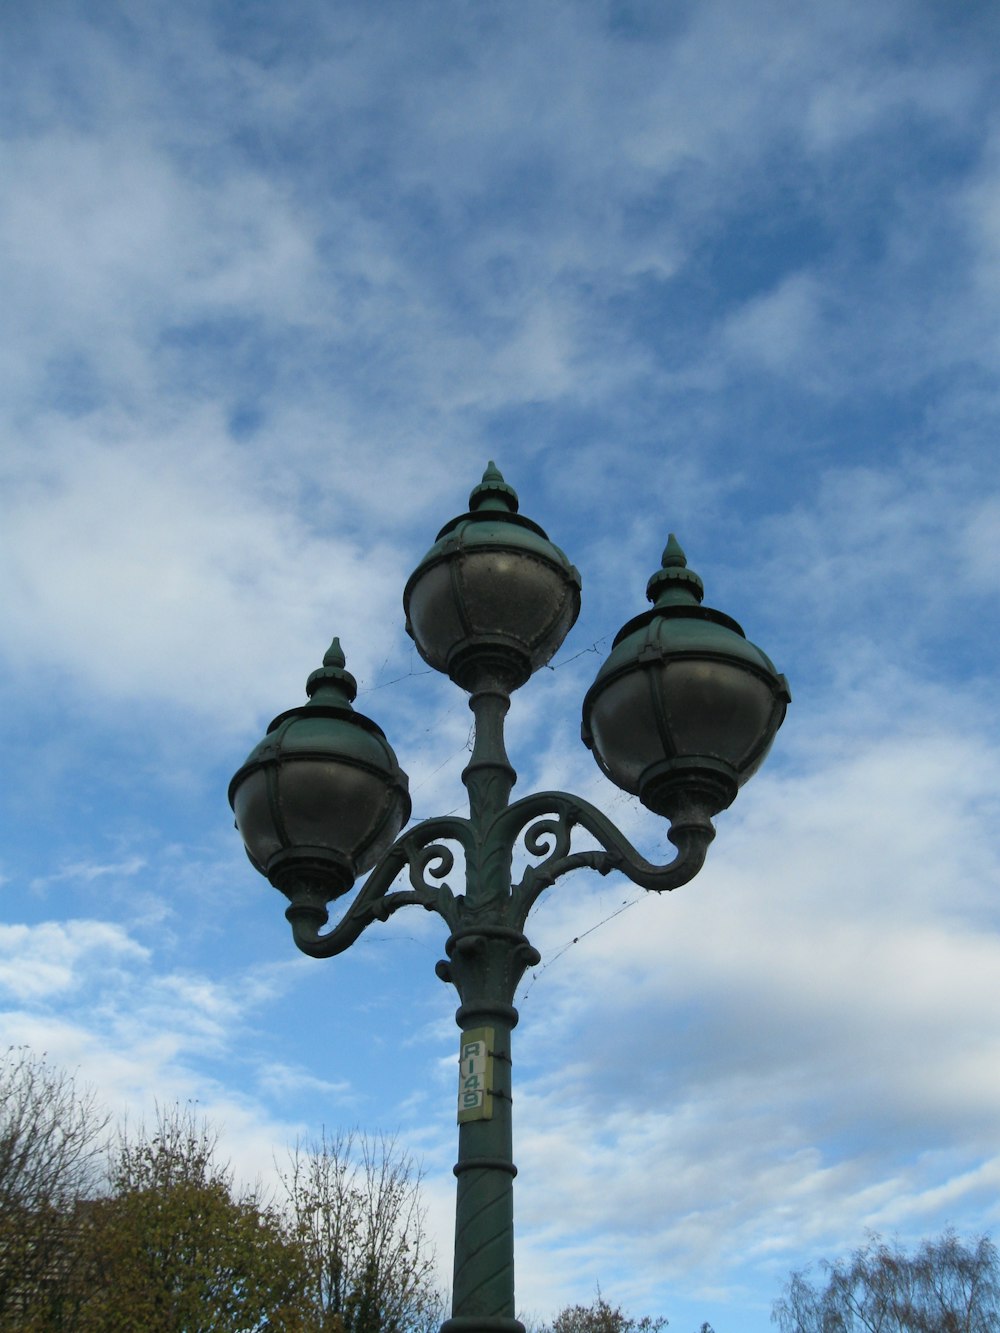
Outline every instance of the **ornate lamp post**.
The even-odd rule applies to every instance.
[[[729,616],[702,606],[703,586],[672,535],[646,590],[653,607],[625,624],[584,700],[582,737],[608,778],[668,820],[676,857],[666,866],[650,864],[600,811],[580,796],[547,791],[509,802],[516,775],[505,752],[503,728],[511,694],[554,655],[580,611],[580,576],[538,525],[519,514],[516,494],[492,463],[470,496],[469,512],[449,522],[407,582],[403,597],[407,629],[423,658],[469,693],[476,726],[472,757],[462,775],[469,797],[469,817],[433,817],[401,832],[411,813],[407,780],[379,726],[352,708],[357,689],[336,639],[307,684],[308,703],[279,715],[230,783],[229,798],[252,865],[290,900],[286,913],[298,948],[317,958],[345,951],[369,925],[412,903],[437,912],[451,931],[436,975],[455,986],[460,1000],[459,1150],[452,1316],[442,1333],[524,1333],[514,1314],[511,1032],[518,1019],[513,997],[526,968],[541,960],[523,931],[528,913],[542,891],[571,870],[618,871],[645,889],[671,890],[697,875],[714,834],[711,818],[727,806],[766,756],[790,700],[786,681]],[[347,893],[366,870],[369,876],[336,926],[326,932],[329,902]],[[450,842],[465,854],[465,892],[455,892],[445,880],[455,864]],[[521,839],[534,864],[512,885],[512,852]],[[600,850],[573,850],[576,828],[590,833]],[[405,870],[409,888],[391,887]]]

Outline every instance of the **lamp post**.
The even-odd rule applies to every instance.
[[[541,960],[523,931],[529,911],[543,891],[575,868],[621,873],[646,890],[669,891],[697,875],[715,832],[711,821],[762,763],[791,699],[786,681],[730,617],[701,605],[703,586],[672,535],[646,590],[652,608],[626,623],[583,701],[582,738],[609,779],[667,820],[676,857],[664,867],[647,862],[605,815],[582,797],[552,790],[509,801],[516,776],[505,751],[504,722],[512,693],[555,654],[580,611],[580,575],[537,524],[519,514],[516,494],[492,463],[470,495],[469,512],[447,523],[404,587],[406,627],[422,657],[468,693],[475,720],[474,749],[461,778],[468,791],[469,815],[429,818],[403,831],[411,813],[407,779],[379,726],[352,708],[357,689],[337,639],[307,683],[308,702],[279,715],[229,784],[229,797],[250,861],[290,900],[286,912],[297,947],[313,957],[331,957],[348,948],[368,926],[413,903],[440,914],[450,931],[436,974],[458,990],[459,1069],[457,1200],[452,1313],[441,1333],[523,1333],[514,1305],[511,1033],[518,1020],[513,997],[526,968]],[[366,870],[369,876],[335,927],[325,932],[329,903],[347,893]],[[464,855],[465,893],[455,892],[446,881],[455,864],[451,843]],[[521,840],[532,863],[512,885],[512,853]],[[599,849],[573,849],[576,828],[590,835]],[[410,887],[392,888],[405,871]]]

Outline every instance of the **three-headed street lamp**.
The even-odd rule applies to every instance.
[[[511,694],[552,658],[580,612],[580,575],[537,524],[518,513],[517,495],[491,463],[469,500],[469,511],[447,523],[403,589],[406,628],[423,659],[469,693],[475,726],[472,756],[461,777],[469,795],[469,817],[435,816],[403,830],[411,814],[408,781],[380,727],[351,707],[357,691],[337,639],[306,683],[308,702],[278,715],[229,785],[229,798],[252,865],[290,900],[286,913],[298,948],[317,958],[345,951],[369,925],[412,903],[437,912],[451,930],[436,975],[455,986],[460,999],[459,1140],[452,1314],[441,1333],[524,1333],[515,1316],[510,1034],[518,1019],[513,997],[526,968],[541,960],[523,931],[529,911],[544,889],[575,868],[621,873],[646,890],[672,890],[697,875],[714,834],[712,817],[729,805],[769,751],[790,699],[787,682],[729,615],[702,606],[703,586],[672,534],[646,592],[653,607],[625,624],[583,701],[582,737],[607,778],[670,822],[668,837],[678,851],[665,867],[649,863],[599,809],[580,797],[553,790],[509,801],[516,776],[505,750],[503,728]],[[329,902],[346,894],[365,871],[369,876],[336,926],[326,932]],[[465,858],[464,894],[445,882],[455,863],[449,844],[458,844]],[[512,854],[520,841],[532,862],[512,885]],[[573,849],[576,828],[590,835],[599,848]],[[391,887],[406,870],[409,888]]]

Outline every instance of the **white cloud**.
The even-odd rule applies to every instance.
[[[32,880],[31,885],[32,890],[39,891],[47,890],[51,885],[66,882],[77,882],[90,884],[99,879],[135,876],[146,867],[147,861],[142,856],[132,856],[121,862],[96,863],[89,861],[75,862],[64,866],[53,874]]]
[[[962,569],[973,584],[986,592],[996,592],[1000,578],[1000,497],[988,497],[978,504],[968,517],[965,529],[959,536]]]
[[[740,358],[774,373],[793,374],[814,367],[821,319],[820,294],[816,280],[804,274],[792,274],[782,280],[777,289],[750,301],[727,321],[724,338]]]
[[[197,425],[197,442],[162,436],[155,451],[131,438],[106,444],[61,430],[40,469],[27,462],[7,505],[3,580],[8,655],[20,670],[51,660],[53,633],[68,647],[60,671],[71,680],[116,698],[155,697],[214,715],[224,726],[249,709],[267,709],[261,693],[277,694],[273,680],[287,680],[288,707],[304,696],[304,678],[328,646],[316,636],[342,624],[355,670],[371,670],[374,634],[364,629],[395,619],[395,564],[384,551],[362,552],[350,538],[320,536],[300,526],[296,513],[270,510],[238,470],[238,460],[212,413]],[[316,571],[337,570],[336,582],[325,579],[318,600],[311,596]],[[299,660],[302,680],[291,683],[286,660]],[[255,668],[244,681],[247,663]]]
[[[36,1001],[77,992],[86,980],[93,980],[108,969],[115,970],[148,959],[148,951],[132,939],[124,929],[116,924],[98,921],[74,920],[64,924],[48,922],[35,926],[17,925],[0,925],[0,988],[16,1001]]]
[[[291,1090],[308,1090],[334,1100],[340,1105],[348,1098],[351,1091],[351,1083],[345,1080],[335,1081],[324,1079],[309,1071],[297,1068],[279,1062],[266,1065],[259,1071],[259,1085],[278,1097],[285,1095]]]

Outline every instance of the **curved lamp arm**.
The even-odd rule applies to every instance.
[[[667,836],[678,849],[677,855],[668,865],[657,865],[644,858],[618,828],[600,810],[583,798],[560,792],[543,792],[530,795],[509,806],[497,817],[492,832],[512,847],[522,830],[527,851],[532,855],[544,855],[542,862],[528,868],[512,892],[513,913],[522,927],[538,896],[564,874],[585,866],[605,875],[617,870],[641,887],[658,892],[673,890],[693,878],[701,868],[716,830],[707,815],[694,809],[673,821]],[[600,843],[603,850],[571,851],[572,832],[577,826],[587,831]]]
[[[467,856],[471,854],[473,843],[469,820],[458,817],[439,817],[426,820],[401,834],[378,861],[348,910],[331,930],[321,933],[329,917],[322,889],[304,879],[289,892],[291,902],[285,914],[292,927],[294,941],[298,948],[313,957],[330,957],[345,951],[373,921],[386,919],[402,906],[419,905],[430,911],[437,911],[454,932],[457,926],[455,894],[444,880],[454,866],[454,855],[444,844],[444,840],[460,842]],[[408,865],[412,889],[388,892],[393,882]],[[429,883],[427,876],[442,883]]]

